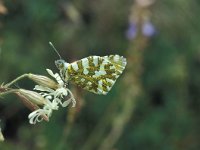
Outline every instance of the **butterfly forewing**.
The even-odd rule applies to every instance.
[[[126,60],[124,57],[117,55],[111,55],[109,56],[102,56],[104,57],[96,56],[90,56],[77,61],[70,64],[69,65],[67,69],[67,73],[69,77],[68,81],[69,80],[73,82],[82,88],[91,92],[98,94],[104,94],[104,95],[108,93],[116,81],[116,80],[123,71],[126,65]]]

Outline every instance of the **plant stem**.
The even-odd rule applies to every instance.
[[[11,90],[4,92],[0,93],[0,96],[3,96],[8,94],[13,93],[18,91],[18,89],[11,89]]]
[[[6,88],[11,86],[13,84],[22,79],[26,77],[28,77],[29,74],[24,74],[20,76],[15,79],[9,83],[8,83],[5,85],[4,86],[5,88],[6,86]]]

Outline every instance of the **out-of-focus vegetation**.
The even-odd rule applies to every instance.
[[[91,150],[96,149],[103,150],[107,149],[128,150],[136,149],[147,150],[196,150],[200,149],[200,134],[199,130],[200,122],[199,116],[200,112],[200,15],[200,2],[196,0],[191,1],[185,0],[169,0],[165,1],[141,0],[132,1],[114,0],[70,0],[46,0],[6,1],[0,0],[0,83],[6,83],[20,75],[26,73],[47,74],[45,69],[50,68],[56,72],[54,61],[59,58],[48,44],[49,40],[53,42],[63,58],[69,62],[91,55],[100,55],[119,54],[128,58],[128,67],[107,96],[96,95],[82,90],[70,85],[77,101],[77,106],[73,108],[62,108],[54,112],[49,122],[42,122],[35,125],[29,125],[27,116],[30,112],[15,95],[0,98],[0,125],[6,141],[0,143],[0,149],[5,150],[41,149],[64,150],[78,149]],[[34,84],[26,78],[15,86],[32,89]]]

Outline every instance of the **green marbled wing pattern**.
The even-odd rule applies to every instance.
[[[90,56],[74,62],[69,65],[66,72],[67,73],[69,77],[69,81],[73,82],[74,83],[80,87],[88,91],[92,92],[96,94],[101,94],[106,95],[110,90],[116,81],[117,79],[122,73],[126,65],[126,60],[124,57],[117,55],[111,55],[109,56],[102,56],[104,57],[96,56]]]

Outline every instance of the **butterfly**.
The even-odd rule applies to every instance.
[[[60,59],[55,61],[55,66],[59,69],[62,80],[66,83],[71,82],[88,91],[92,92],[96,94],[101,94],[106,95],[111,89],[115,83],[117,79],[122,73],[125,68],[127,63],[126,59],[122,56],[117,55],[101,56],[90,56],[71,63],[67,63],[66,61],[62,59],[57,51],[51,42],[50,43],[50,44],[54,49],[57,53],[59,55]]]
[[[57,60],[56,59],[55,64],[60,71],[60,75],[62,79],[66,82],[70,81],[74,83],[80,87],[88,91],[92,92],[96,94],[101,94],[105,95],[109,92],[119,76],[121,75],[127,63],[125,58],[123,56],[115,55],[111,55],[107,56],[102,56],[104,57],[98,56],[90,56],[71,63],[66,63],[63,59]]]

